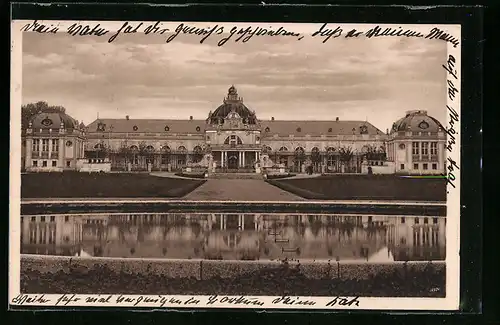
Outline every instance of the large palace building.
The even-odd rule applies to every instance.
[[[99,118],[86,127],[64,113],[39,113],[32,118],[27,130],[23,130],[23,166],[25,170],[64,170],[77,168],[77,159],[97,160],[109,159],[113,170],[133,171],[148,170],[177,171],[190,166],[209,167],[220,172],[238,171],[247,172],[255,170],[256,166],[285,169],[290,172],[341,173],[395,173],[442,174],[445,169],[445,150],[446,132],[439,122],[422,110],[410,111],[384,132],[365,121],[345,121],[341,119],[318,121],[260,120],[255,112],[246,106],[235,87],[231,86],[222,104],[209,113],[205,120],[188,119],[184,120],[152,119],[134,119],[127,116],[122,119]]]

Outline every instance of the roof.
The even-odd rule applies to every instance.
[[[437,132],[444,129],[442,125],[438,120],[431,116],[427,115],[427,111],[421,110],[417,110],[413,111],[408,111],[405,116],[400,119],[393,124],[391,131],[391,133],[401,131],[416,131],[433,132]]]
[[[361,121],[282,121],[275,120],[273,121],[261,121],[263,135],[272,135],[276,134],[281,135],[289,135],[300,136],[309,135],[313,136],[324,135],[343,135],[362,134],[363,130],[369,135],[383,135],[384,133],[369,122]]]
[[[291,135],[298,136],[312,135],[310,136],[329,135],[343,135],[362,134],[364,129],[368,135],[383,135],[384,133],[369,122],[361,121],[291,121],[276,120],[272,121],[260,121],[263,136],[277,134],[283,136]],[[175,120],[153,119],[98,119],[88,125],[88,132],[98,132],[99,126],[103,132],[124,133],[163,133],[167,132],[179,134],[186,133],[203,133],[207,125],[205,120]]]
[[[78,122],[70,116],[64,113],[60,112],[42,112],[33,116],[30,121],[32,129],[59,129],[62,123],[66,129],[71,129],[78,128]]]
[[[206,120],[176,120],[154,119],[98,119],[88,125],[88,132],[98,132],[100,127],[101,132],[126,133],[163,133],[167,132],[172,133],[203,133],[206,126]]]

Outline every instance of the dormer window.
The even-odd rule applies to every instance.
[[[48,118],[46,118],[42,120],[41,123],[44,126],[49,126],[53,124],[52,120]]]
[[[266,127],[265,130],[265,132],[270,132],[270,128],[268,127]]]
[[[429,124],[425,121],[423,121],[419,123],[418,127],[421,129],[425,129],[429,128]]]
[[[97,131],[100,132],[104,132],[105,130],[106,125],[104,123],[100,122],[101,123],[98,123],[97,127]]]
[[[138,131],[138,126],[134,125],[133,128],[134,131]]]
[[[300,133],[301,132],[301,128],[299,127],[295,130]]]
[[[198,132],[202,129],[198,126],[196,128],[197,133]]]
[[[333,131],[332,128],[329,128],[328,131],[330,133]]]
[[[170,130],[169,126],[165,126],[164,130],[167,132]]]

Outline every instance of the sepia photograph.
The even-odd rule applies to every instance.
[[[17,27],[18,98],[12,111],[19,116],[17,166],[19,202],[16,231],[18,294],[75,295],[129,295],[139,303],[136,295],[210,297],[207,304],[202,298],[188,298],[203,306],[217,303],[270,308],[324,308],[309,298],[320,297],[338,307],[356,307],[363,297],[451,299],[458,302],[459,188],[460,140],[450,129],[459,129],[459,101],[451,107],[450,75],[456,76],[459,65],[449,51],[457,43],[436,35],[435,26],[397,26],[318,24],[283,24],[144,22],[83,22],[19,21]],[[389,308],[370,301],[365,309]],[[169,298],[161,306],[177,306],[176,298]],[[362,36],[346,37],[346,32],[357,29]]]

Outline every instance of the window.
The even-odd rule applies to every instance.
[[[55,222],[55,216],[50,216],[50,222]]]
[[[45,222],[45,216],[41,216],[40,220],[41,222]]]
[[[414,164],[413,167],[415,169],[419,169],[419,165],[418,164]]]
[[[49,140],[47,139],[42,139],[42,151],[46,152],[49,151]]]
[[[405,222],[405,217],[401,217],[401,223],[404,224]]]
[[[437,224],[438,223],[438,219],[437,218],[433,218],[433,224]]]
[[[57,161],[52,161],[51,164],[52,162],[52,167],[57,167]]]
[[[47,161],[43,161],[42,164],[43,167],[47,167]]]
[[[432,169],[435,170],[437,170],[437,164],[435,163],[432,164]]]
[[[405,169],[405,165],[403,164],[401,164],[400,167],[401,170],[404,170]]]
[[[206,136],[206,141],[210,141],[210,136]]]
[[[70,167],[71,166],[71,162],[70,161],[66,161],[66,167]]]
[[[138,165],[139,164],[139,160],[137,155],[134,155],[133,160],[133,162],[131,162],[135,165]]]
[[[437,142],[432,142],[430,148],[431,155],[437,155]]]
[[[69,222],[69,216],[66,215],[64,219],[65,219],[65,222]]]
[[[55,242],[55,234],[56,230],[54,226],[50,227],[49,232],[49,244],[54,244]]]
[[[161,159],[161,164],[162,164],[164,165],[169,163],[169,157],[165,156],[162,156]]]
[[[37,167],[38,165],[38,161],[37,160],[33,160],[32,165],[33,167]]]
[[[415,218],[414,221],[415,224],[419,224],[419,218]]]
[[[429,143],[427,142],[422,142],[422,155],[428,155],[429,153]]]
[[[34,139],[32,145],[32,151],[38,152],[39,150],[40,144],[40,140],[38,139]]]
[[[426,216],[424,219],[424,224],[428,224],[428,219]]]
[[[412,154],[414,155],[418,155],[419,153],[419,143],[417,142],[413,142],[412,145]]]
[[[426,170],[428,170],[428,164],[426,163],[423,164],[423,169]]]
[[[59,148],[58,144],[58,140],[56,139],[52,139],[51,141],[52,145],[52,149],[51,149],[52,151],[57,152]]]
[[[36,217],[31,217],[31,221],[34,222],[36,222]]]

